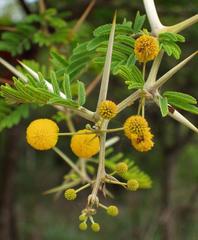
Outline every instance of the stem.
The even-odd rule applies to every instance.
[[[46,8],[44,0],[39,0],[39,10],[40,14],[43,14],[45,12]]]
[[[96,87],[100,81],[102,73],[101,75],[101,73],[97,75],[93,81],[91,81],[91,82],[86,89],[86,96],[89,96]]]
[[[73,28],[70,33],[71,35],[72,38],[73,36],[80,28],[82,24],[85,20],[89,14],[96,2],[96,0],[92,0],[87,7],[81,16],[78,20],[74,27]]]
[[[72,182],[63,184],[59,186],[48,190],[43,193],[44,195],[54,193],[59,192],[63,190],[66,190],[67,188],[71,188],[79,184],[81,181],[82,180],[78,179],[73,181]]]
[[[123,187],[127,185],[125,182],[115,181],[107,179],[104,181],[111,184],[122,185]]]
[[[91,194],[88,199],[88,203],[92,205],[97,202],[97,194],[101,184],[101,180],[104,178],[105,178],[106,173],[105,172],[105,146],[106,138],[106,134],[105,132],[100,135],[100,147],[99,158],[99,162],[97,174],[95,183]],[[107,128],[109,121],[106,120],[101,127],[102,128]]]
[[[89,183],[85,185],[76,190],[76,194],[77,193],[85,189],[91,185],[91,183]]]
[[[105,209],[109,208],[104,205],[100,203],[99,202],[99,206],[104,209],[107,210]]]
[[[142,117],[146,116],[145,115],[145,97],[143,97],[142,100]]]
[[[143,0],[145,9],[147,14],[148,19],[152,30],[153,34],[157,34],[159,30],[164,28],[164,27],[161,23],[158,16],[155,5],[154,0]]]
[[[84,178],[86,177],[81,173],[81,172],[77,166],[64,154],[61,150],[56,147],[54,147],[53,149],[67,164],[79,175],[82,179],[89,180]]]
[[[146,88],[152,85],[156,80],[157,75],[159,68],[164,52],[165,51],[161,50],[157,57],[155,59],[153,63],[148,77],[144,86],[144,88]]]
[[[143,65],[142,75],[145,82],[145,76],[146,66],[146,62],[144,62]]]
[[[87,132],[81,133],[77,132],[61,133],[57,134],[60,136],[64,136],[77,135],[93,134],[95,133],[97,134],[104,133],[108,133],[120,131],[124,131],[122,130],[125,128],[121,127],[120,128],[110,129],[94,130],[90,131],[92,132]]]
[[[75,128],[73,122],[72,121],[71,112],[68,108],[65,112],[66,116],[67,114],[66,121],[67,125],[70,132],[75,132]]]
[[[136,101],[139,97],[140,98],[142,91],[140,88],[139,90],[135,91],[135,92],[125,99],[120,103],[118,105],[118,113],[125,109],[127,107],[133,104],[135,100]]]

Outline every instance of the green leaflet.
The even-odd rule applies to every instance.
[[[52,71],[51,74],[51,81],[53,88],[53,92],[58,95],[60,95],[60,90],[56,75],[54,71]]]
[[[176,107],[186,111],[190,112],[194,114],[198,114],[198,107],[184,102],[180,102],[179,100],[169,98],[168,101],[170,104]]]
[[[174,33],[166,32],[164,33],[159,34],[159,38],[160,46],[168,55],[169,56],[173,55],[176,59],[179,59],[181,54],[181,50],[179,46],[178,46],[176,42],[184,42],[185,40],[185,39],[182,35]]]
[[[177,99],[182,102],[185,102],[191,104],[197,104],[197,100],[192,96],[188,94],[174,91],[167,91],[163,93],[163,96],[167,97],[168,99],[172,98],[173,99]]]
[[[70,84],[71,86],[69,75],[68,74],[64,74],[63,87],[64,92],[66,96],[68,99],[72,99],[71,87]]]
[[[79,106],[83,106],[85,104],[86,100],[86,94],[85,87],[83,82],[78,81],[78,102]]]
[[[165,97],[161,97],[160,95],[159,100],[159,104],[161,113],[163,117],[167,116],[168,112],[169,114],[168,103],[168,99]]]
[[[40,72],[38,81],[31,77],[28,77],[28,83],[24,83],[24,82],[19,80],[19,79],[14,78],[14,86],[10,86],[7,84],[3,86],[1,86],[1,95],[6,98],[7,101],[12,104],[17,103],[35,103],[40,105],[49,104],[59,105],[71,108],[75,108],[79,107],[79,106],[78,102],[72,100],[71,98],[65,99],[62,92],[60,92],[60,89],[55,72],[52,72],[51,75],[52,88],[53,92],[49,91],[47,87],[46,81]],[[63,84],[64,84],[63,88],[70,98],[71,96],[70,83],[66,76],[65,77]],[[81,100],[83,103],[83,98],[82,89],[81,90]]]
[[[136,15],[135,20],[133,25],[133,29],[134,33],[138,33],[142,28],[146,18],[146,15],[142,15],[142,17],[139,12],[139,10]]]
[[[164,92],[163,96],[167,97],[168,101],[168,103],[176,107],[186,111],[190,112],[194,114],[198,114],[198,107],[193,105],[197,104],[197,100],[192,96],[184,93],[171,91],[168,91]]]
[[[132,22],[128,21],[130,22],[125,22],[122,24],[116,24],[115,34],[117,35],[118,34],[126,34],[128,35],[133,33],[132,24]],[[93,35],[96,37],[100,36],[109,35],[111,30],[112,24],[105,24],[107,25],[103,25],[99,27],[94,30]]]
[[[10,128],[17,124],[22,120],[20,119],[27,118],[29,115],[29,105],[25,104],[13,107],[13,106],[8,105],[5,101],[6,100],[0,99],[0,131],[1,131],[6,128]]]
[[[116,69],[115,68],[114,73],[119,75],[120,77],[124,79],[126,84],[128,85],[128,89],[135,89],[142,88],[144,83],[144,80],[142,74],[138,68],[134,65],[130,66],[124,65],[118,65]]]

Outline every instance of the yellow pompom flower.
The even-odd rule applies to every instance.
[[[116,217],[119,213],[119,211],[117,207],[113,205],[112,205],[108,207],[107,210],[107,214],[114,217],[115,215]]]
[[[58,135],[59,129],[56,123],[53,121],[49,119],[38,119],[31,122],[26,131],[26,137],[28,144],[29,144],[34,148],[38,150],[48,150],[54,147],[56,144],[58,140]]]
[[[100,230],[100,225],[97,223],[92,223],[91,228],[94,232],[99,232]]]
[[[83,222],[79,224],[79,229],[82,231],[86,231],[87,229],[87,223],[85,222]]]
[[[131,191],[135,191],[139,188],[139,184],[137,180],[135,179],[131,179],[127,181],[127,188]]]
[[[92,131],[85,129],[82,130],[78,130],[80,131],[76,132],[80,134],[73,135],[71,141],[71,145],[70,145],[73,152],[76,155],[80,158],[88,159],[90,158],[99,152],[100,147],[100,143],[99,138],[96,134],[90,132]],[[83,134],[84,133],[86,134]]]
[[[136,39],[134,49],[135,55],[139,62],[143,62],[145,63],[154,59],[158,54],[160,49],[158,39],[155,37],[148,35],[145,34]]]
[[[130,117],[125,121],[123,128],[124,126],[124,131],[126,136],[130,139],[131,139],[131,134],[133,134],[142,135],[146,129],[147,132],[150,129],[148,125],[148,123],[145,118],[139,115],[135,115]]]
[[[72,189],[67,189],[64,194],[65,198],[70,201],[75,200],[77,196],[77,194],[75,190],[75,189],[70,188]]]
[[[79,220],[82,221],[86,221],[87,217],[85,214],[82,214],[79,216]]]
[[[107,100],[102,102],[101,103],[99,107],[99,114],[102,118],[107,119],[111,119],[116,116],[117,112],[117,105],[112,101]]]
[[[116,163],[115,170],[119,175],[121,175],[127,172],[128,170],[128,166],[125,162],[121,162],[117,164]]]
[[[137,151],[141,152],[145,152],[151,150],[151,149],[154,145],[153,139],[152,141],[153,135],[149,132],[151,131],[145,131],[144,134],[140,135],[134,134],[131,135],[131,141],[132,145]]]

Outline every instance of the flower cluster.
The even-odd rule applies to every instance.
[[[100,134],[106,131],[124,131],[125,135],[131,140],[133,146],[139,151],[148,151],[153,146],[152,135],[146,119],[141,116],[137,115],[128,118],[125,122],[123,128],[113,129],[100,129],[96,127],[87,126],[87,129],[83,129],[76,132],[66,133],[59,133],[59,129],[56,123],[49,119],[38,119],[29,124],[27,131],[27,142],[33,147],[38,150],[44,150],[53,149],[57,151],[55,146],[60,135],[65,136],[72,135],[70,146],[74,154],[80,159],[81,163],[86,164],[100,151]],[[137,179],[129,177],[130,167],[127,161],[120,161],[110,165],[111,172],[103,176],[101,181],[102,185],[106,186],[108,184],[118,185],[130,191],[135,191],[140,187],[140,183]],[[83,231],[87,230],[89,220],[91,224],[91,229],[95,232],[100,231],[100,225],[94,221],[94,216],[96,213],[98,207],[104,208],[107,214],[113,217],[117,216],[119,212],[118,208],[114,205],[106,206],[100,202],[97,195],[93,202],[88,200],[87,208],[83,209],[79,219],[80,221],[79,228]],[[87,174],[85,164],[82,177],[82,181],[80,183],[84,184],[79,188],[72,188],[65,186],[65,190],[64,195],[66,200],[71,201],[75,200],[77,197],[79,192],[95,184],[96,180],[94,176],[92,180]],[[113,103],[109,101],[106,101],[101,103],[100,112],[100,116],[104,119],[106,119],[114,116],[116,111],[117,106]],[[103,191],[104,194],[110,194],[105,187]],[[78,174],[80,170],[76,164],[75,170]],[[71,181],[79,177],[77,176],[71,177]],[[124,179],[126,181],[119,181],[120,178]],[[77,184],[71,185],[74,187],[79,184],[79,181]],[[117,179],[115,175],[119,176]],[[101,108],[103,109],[103,114],[101,109]]]
[[[153,140],[153,136],[150,131],[150,127],[149,127],[147,122],[145,118],[141,116],[137,115],[133,116],[132,116],[127,119],[124,124],[124,130],[125,134],[131,141],[133,147],[137,150],[141,152],[149,151],[154,145]]]
[[[154,59],[158,54],[160,49],[158,39],[155,37],[145,34],[136,39],[135,44],[134,50],[136,58],[137,58],[139,62],[141,62],[145,63]]]
[[[117,113],[117,106],[113,101],[107,100],[102,102],[101,103],[99,106],[99,112],[100,116],[104,119],[111,119],[115,117]]]
[[[95,155],[99,152],[100,147],[100,143],[99,138],[96,134],[93,134],[90,130],[84,129],[83,130],[79,130],[75,136],[74,134],[71,140],[71,148],[74,154],[80,158],[87,159],[88,159]]]
[[[54,147],[56,144],[58,140],[58,135],[59,129],[56,123],[53,121],[49,119],[38,119],[32,122],[31,122],[27,129],[26,133],[26,137],[27,141],[31,146],[37,150],[48,150]]]

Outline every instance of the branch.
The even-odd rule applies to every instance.
[[[164,27],[161,23],[157,13],[156,7],[154,1],[155,0],[143,0],[144,4],[144,5],[146,12],[151,28],[153,34],[157,35],[159,31],[160,30],[164,28]]]
[[[96,0],[92,0],[81,16],[73,28],[70,33],[70,35],[71,33],[70,38],[72,38],[74,34],[78,31],[82,24],[85,20],[89,14],[96,2]]]
[[[163,85],[177,72],[189,62],[198,52],[197,50],[196,52],[195,52],[185,59],[170,70],[165,74],[157,81],[150,87],[147,89],[149,92],[153,92]]]
[[[91,111],[81,106],[77,109],[72,108],[71,110],[75,113],[84,118],[90,121],[95,122],[94,113]],[[14,67],[6,61],[0,57],[0,63],[8,69],[15,75],[26,83],[28,82],[28,80],[26,76],[20,72]],[[37,80],[39,80],[39,77],[37,73],[23,63],[19,61],[21,65],[25,68],[28,73]],[[46,86],[47,86],[49,91],[53,92],[53,88],[51,84],[46,80],[45,79]],[[53,106],[56,108],[61,111],[64,111],[65,109],[64,107],[60,106]],[[60,94],[65,100],[66,98],[65,94],[61,92]]]
[[[136,101],[140,96],[142,92],[142,90],[137,90],[128,97],[118,104],[118,113],[125,109],[127,107],[128,107],[134,103],[134,101]]]

